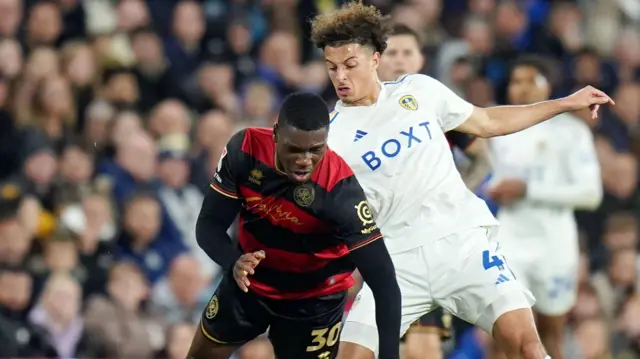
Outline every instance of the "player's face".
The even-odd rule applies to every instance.
[[[384,52],[381,58],[381,63],[378,72],[381,80],[386,81],[391,81],[400,76],[409,73],[416,73],[420,71],[424,64],[424,58],[421,52],[419,44],[415,37],[411,35],[396,35],[390,37],[387,41],[387,48]]]
[[[548,82],[545,77],[540,74],[534,67],[528,66],[518,66],[512,72],[508,89],[508,95],[510,104],[515,105],[524,105],[547,100],[550,95],[550,88]]]
[[[288,177],[297,182],[304,182],[310,179],[318,164],[326,152],[327,144],[328,129],[322,129],[314,131],[305,131],[299,130],[290,126],[276,127],[274,134],[274,139],[277,145],[276,150],[277,164],[279,169],[283,171]]]
[[[324,50],[325,63],[332,83],[340,100],[347,104],[357,104],[365,101],[369,98],[375,98],[378,89],[377,84],[377,76],[376,72],[380,61],[380,54],[374,51],[369,47],[358,44],[346,44],[346,45],[335,47],[327,46]]]

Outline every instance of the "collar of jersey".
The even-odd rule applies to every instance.
[[[347,109],[368,109],[377,107],[377,106],[380,102],[381,98],[386,95],[386,92],[384,84],[378,79],[377,83],[380,87],[381,90],[379,91],[378,96],[375,102],[370,105],[352,106],[350,106],[344,105],[342,101],[340,100],[337,102],[335,107],[338,107],[342,109],[342,110]]]

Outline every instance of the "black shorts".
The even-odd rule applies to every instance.
[[[414,333],[427,332],[440,334],[442,340],[446,340],[452,337],[452,316],[449,312],[445,311],[441,308],[439,308],[421,317],[411,325],[407,333]]]
[[[231,276],[225,276],[202,314],[201,330],[207,338],[218,344],[239,346],[257,337],[269,329],[268,336],[274,348],[277,359],[336,359],[346,296],[346,291],[323,297],[298,300],[278,300],[257,296],[251,292],[245,293],[240,290]]]

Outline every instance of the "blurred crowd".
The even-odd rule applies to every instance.
[[[280,99],[298,89],[322,94],[329,103],[336,101],[319,52],[308,42],[310,16],[337,8],[339,0],[0,0],[0,344],[0,357],[126,357],[184,359],[200,314],[222,273],[196,245],[194,227],[204,194],[226,141],[235,131],[248,126],[272,126]],[[425,36],[427,63],[423,72],[439,79],[478,107],[503,103],[509,63],[521,52],[536,52],[556,59],[559,67],[557,97],[591,84],[612,94],[618,106],[605,111],[598,122],[589,121],[595,134],[607,198],[596,212],[578,214],[583,230],[583,252],[578,304],[572,313],[567,346],[569,358],[640,358],[640,312],[638,239],[640,212],[638,187],[640,136],[640,3],[636,0],[505,0],[372,0],[372,4]],[[461,333],[453,357],[482,358],[485,341],[475,330]]]

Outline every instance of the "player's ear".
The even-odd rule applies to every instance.
[[[379,52],[375,51],[372,56],[372,65],[373,69],[377,71],[378,68],[380,63],[381,55]]]
[[[276,122],[273,127],[273,131],[272,137],[274,142],[276,143],[278,142],[277,139],[278,125],[278,123]]]

